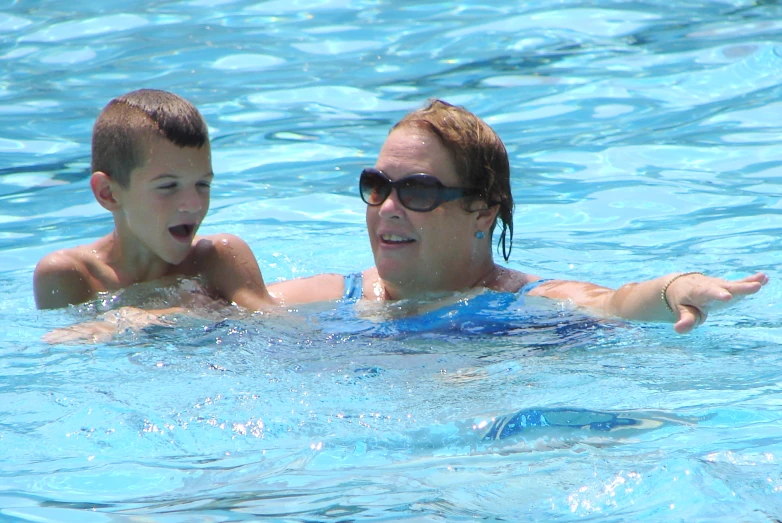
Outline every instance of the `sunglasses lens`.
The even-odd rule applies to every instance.
[[[460,189],[448,189],[435,177],[425,174],[414,174],[393,182],[382,172],[373,168],[368,168],[361,172],[359,187],[362,200],[370,206],[379,206],[388,198],[395,187],[399,201],[407,209],[419,212],[430,212],[444,202],[461,196],[447,194],[451,191],[460,191]]]
[[[375,170],[367,169],[362,172],[360,178],[359,187],[362,200],[368,205],[375,206],[382,204],[390,193],[391,189],[390,181],[379,172]]]
[[[433,210],[440,203],[439,196],[441,185],[436,178],[426,175],[416,175],[405,180],[404,184],[398,188],[399,201],[407,208],[415,211],[424,212]]]

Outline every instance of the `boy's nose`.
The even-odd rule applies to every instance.
[[[183,194],[181,199],[179,202],[178,210],[182,212],[197,213],[204,209],[204,197],[195,190],[188,190]]]

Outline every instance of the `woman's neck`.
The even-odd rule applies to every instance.
[[[494,264],[493,260],[489,259],[488,262],[472,270],[468,276],[462,276],[450,282],[445,282],[441,285],[428,285],[413,281],[408,284],[401,282],[394,282],[381,278],[375,266],[364,272],[364,287],[363,292],[366,299],[381,301],[407,299],[413,298],[432,293],[461,292],[476,288],[483,288],[498,289],[503,287],[502,281],[508,270]]]

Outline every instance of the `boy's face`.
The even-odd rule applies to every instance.
[[[131,233],[141,245],[165,261],[175,265],[181,263],[189,252],[194,237],[209,208],[211,182],[213,178],[210,147],[208,143],[199,148],[187,147],[181,148],[161,136],[151,136],[146,139],[146,161],[140,166],[131,171],[129,187],[125,188],[114,185],[114,196],[120,205],[118,225],[118,232]]]

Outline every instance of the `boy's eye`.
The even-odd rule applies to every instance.
[[[200,187],[209,188],[211,185],[211,183],[209,182],[199,182],[198,185]]]
[[[168,190],[172,189],[176,187],[176,184],[174,183],[168,183],[158,186],[158,189],[164,190]]]

